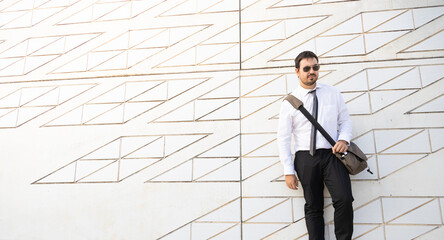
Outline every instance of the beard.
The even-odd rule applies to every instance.
[[[309,73],[305,72],[301,72],[297,71],[298,76],[300,85],[304,88],[311,89],[313,89],[315,86],[318,79],[318,73],[316,72],[311,72]]]
[[[303,80],[305,81],[302,81],[305,85],[310,86],[314,85],[315,84],[317,80],[317,76],[315,74],[311,74],[305,79]]]

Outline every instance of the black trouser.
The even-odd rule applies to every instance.
[[[324,182],[333,200],[333,206],[335,210],[334,215],[335,233],[337,240],[346,240],[351,239],[353,231],[353,209],[352,205],[353,199],[349,174],[345,167],[332,153],[332,149],[318,149],[313,157],[306,151],[297,151],[294,163],[297,174],[303,188],[305,201],[305,216],[306,224],[310,240],[324,240],[324,221],[323,217],[324,199],[323,192]]]

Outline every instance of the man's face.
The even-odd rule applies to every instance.
[[[319,72],[313,69],[314,65],[318,66],[318,61],[314,58],[305,58],[300,61],[300,68],[295,70],[297,75],[298,75],[300,84],[303,88],[309,89],[313,89],[315,86],[316,82],[318,78]],[[303,70],[307,70],[308,68],[310,69],[306,72]]]

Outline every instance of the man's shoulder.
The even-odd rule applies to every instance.
[[[296,88],[292,90],[288,95],[292,95],[296,97],[298,97],[299,93],[300,93],[298,88]]]
[[[328,84],[317,82],[319,83],[317,83],[319,87],[326,90],[327,91],[338,93],[340,93],[340,90],[334,86]]]

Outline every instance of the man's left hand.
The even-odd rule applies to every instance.
[[[335,145],[332,148],[333,154],[338,153],[343,153],[347,151],[348,149],[348,143],[344,140],[340,140],[338,141],[337,141]]]

